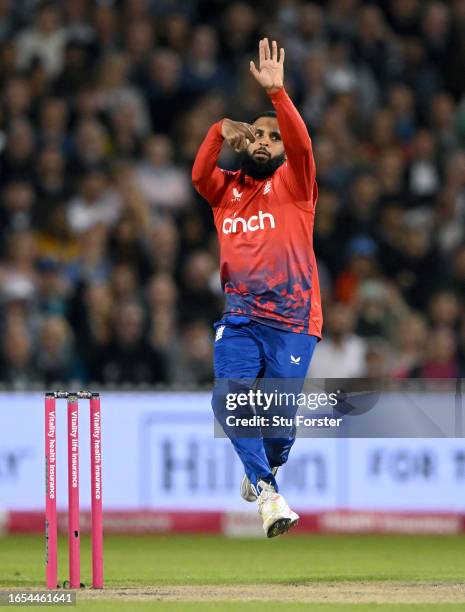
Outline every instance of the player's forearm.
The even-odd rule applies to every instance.
[[[297,109],[283,88],[274,93],[268,92],[276,112],[281,136],[286,154],[288,169],[288,176],[290,185],[296,196],[304,200],[309,200],[312,196],[316,173],[311,140],[304,122]]]
[[[283,87],[278,90],[272,90],[267,92],[275,109],[282,139],[288,157],[294,153],[299,154],[305,151],[311,151],[311,141],[305,124],[297,109]]]
[[[202,194],[202,187],[214,178],[215,174],[220,171],[217,166],[217,161],[221,152],[224,139],[221,133],[221,128],[222,120],[211,126],[205,138],[200,146],[195,159],[192,170],[192,181],[196,189]]]

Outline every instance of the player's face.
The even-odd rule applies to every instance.
[[[277,119],[270,117],[260,117],[254,122],[255,130],[255,136],[256,140],[248,146],[247,151],[256,163],[265,163],[271,159],[280,156],[284,154],[284,147],[282,142]]]

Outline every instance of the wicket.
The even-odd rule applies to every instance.
[[[91,529],[92,551],[92,588],[103,588],[103,526],[102,503],[102,465],[100,397],[98,393],[82,391],[77,392],[58,391],[45,393],[46,506],[45,512],[46,568],[46,585],[50,590],[58,587],[58,556],[57,552],[58,532],[56,497],[57,472],[56,399],[67,399],[68,476],[68,538],[69,560],[69,587],[73,589],[80,588],[80,522],[79,481],[79,399],[89,399],[90,413],[90,454],[91,476]]]

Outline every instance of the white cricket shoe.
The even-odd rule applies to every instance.
[[[245,473],[241,482],[240,491],[241,497],[246,501],[251,502],[255,502],[258,497],[256,491]],[[272,467],[272,473],[275,477],[278,471],[279,467]]]
[[[272,485],[259,480],[259,485],[261,489],[260,495],[258,497],[258,511],[262,519],[264,531],[269,539],[285,533],[298,524],[299,515],[291,510],[283,496],[276,492]]]

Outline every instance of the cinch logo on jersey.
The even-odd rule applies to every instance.
[[[261,209],[257,215],[253,215],[248,219],[240,217],[228,218],[224,219],[222,227],[223,234],[226,234],[244,232],[263,230],[267,226],[271,229],[275,229],[275,221],[273,215],[270,213],[264,213]]]

